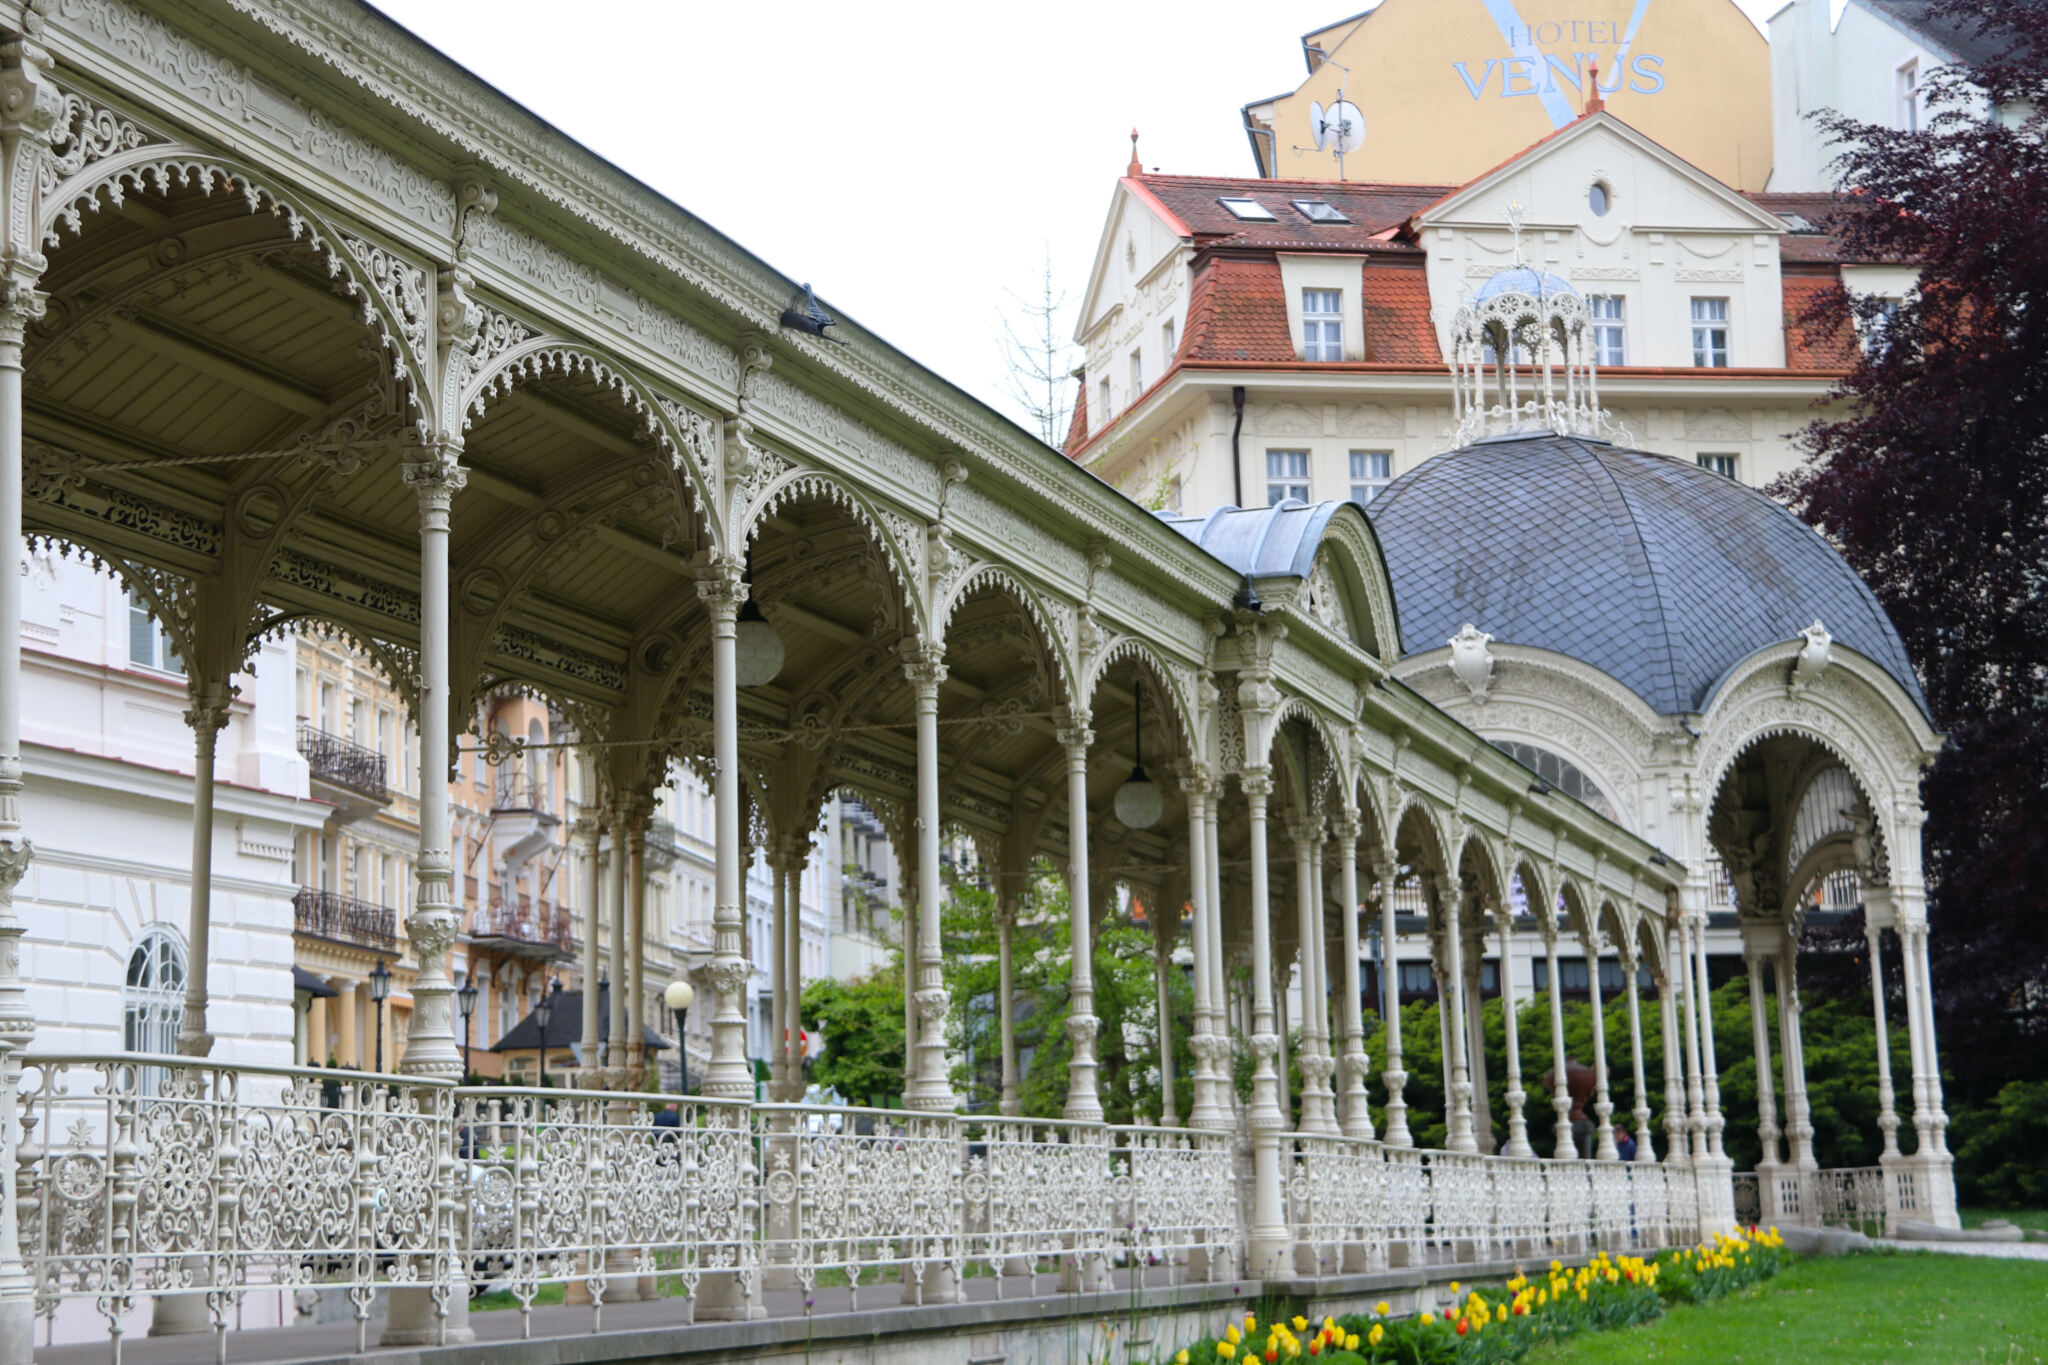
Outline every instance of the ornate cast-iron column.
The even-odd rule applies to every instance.
[[[1494,907],[1499,947],[1499,982],[1504,1028],[1506,1088],[1504,1098],[1507,1109],[1507,1143],[1502,1154],[1511,1157],[1532,1157],[1536,1155],[1528,1140],[1524,1107],[1527,1093],[1523,1089],[1518,1037],[1518,1023],[1512,981],[1512,908],[1504,901]]]
[[[1551,1100],[1555,1119],[1554,1159],[1567,1160],[1579,1157],[1572,1128],[1568,1070],[1568,1054],[1565,1042],[1562,1009],[1562,988],[1555,903],[1542,908],[1537,917],[1538,928],[1544,943],[1547,971],[1547,997],[1553,1055]]]
[[[17,1197],[21,1055],[34,1038],[35,1022],[19,972],[19,940],[25,928],[15,908],[15,894],[34,853],[21,827],[21,577],[11,561],[0,575],[0,1365],[29,1365],[32,1359],[35,1318],[34,1285],[21,1256]],[[24,6],[25,35],[0,49],[0,164],[8,191],[0,200],[5,219],[4,254],[0,254],[0,540],[12,561],[22,542],[23,462],[22,382],[24,331],[46,311],[46,300],[36,287],[43,264],[35,224],[25,210],[35,202],[40,171],[50,147],[44,138],[60,107],[60,96],[44,75],[51,58],[38,42],[41,12]]]
[[[460,1079],[463,1061],[456,1042],[448,958],[460,925],[451,896],[450,778],[451,734],[449,527],[453,497],[466,483],[457,445],[445,442],[413,453],[402,466],[404,481],[416,491],[420,525],[419,727],[421,736],[418,811],[420,829],[414,909],[406,924],[418,967],[402,1073],[442,1080]],[[466,1288],[459,1283],[439,1306],[429,1288],[393,1290],[379,1346],[454,1344],[472,1340]],[[438,1257],[417,1266],[422,1276],[432,1276]],[[422,1107],[431,1113],[432,1095],[421,1098]]]
[[[599,980],[603,922],[603,904],[600,856],[603,804],[598,785],[597,767],[586,750],[579,750],[578,761],[584,765],[583,798],[572,832],[579,852],[578,895],[583,915],[583,947],[581,1018],[581,1066],[576,1083],[589,1089],[602,1085],[598,1065],[601,1043],[600,1006],[596,984]],[[550,989],[543,979],[541,990]]]
[[[1812,1143],[1814,1133],[1807,1096],[1801,1021],[1802,1006],[1799,997],[1796,972],[1797,945],[1787,931],[1780,941],[1777,959],[1781,1057],[1786,1105],[1787,1164],[1801,1172],[1803,1184],[1806,1174],[1819,1170]],[[1803,1210],[1810,1219],[1814,1210]]]
[[[1613,1161],[1620,1159],[1612,1124],[1613,1108],[1608,1070],[1605,1023],[1600,978],[1600,953],[1598,931],[1589,929],[1581,935],[1581,945],[1587,961],[1589,980],[1589,996],[1592,1014],[1595,1085],[1595,1159]]]
[[[1214,1098],[1224,1127],[1234,1126],[1238,1103],[1235,1081],[1235,1051],[1231,1034],[1230,1007],[1222,928],[1223,907],[1219,828],[1222,781],[1213,781],[1204,804],[1203,835],[1207,881],[1207,930],[1209,947],[1208,970],[1210,986],[1213,1055],[1211,1064]]]
[[[957,1103],[946,1069],[945,1023],[950,997],[944,984],[941,935],[940,810],[938,723],[938,689],[947,673],[937,649],[921,648],[905,652],[905,669],[915,693],[917,735],[917,825],[919,869],[917,983],[915,996],[918,1020],[915,1060],[905,1099],[906,1108],[950,1113]],[[1085,924],[1085,904],[1079,910]]]
[[[786,998],[784,1024],[788,1076],[785,1085],[786,1099],[790,1102],[801,1101],[804,1093],[801,999],[803,991],[802,951],[801,878],[809,860],[810,847],[808,838],[792,835],[785,840],[782,850],[784,865],[779,875],[783,880],[787,914],[786,931],[782,946]]]
[[[1154,969],[1157,1017],[1156,1037],[1161,1093],[1160,1124],[1166,1127],[1179,1127],[1175,1078],[1170,979],[1174,946],[1178,935],[1179,906],[1171,905],[1164,891],[1154,894],[1152,927],[1154,940]]]
[[[1664,1069],[1666,1150],[1665,1163],[1686,1166],[1691,1163],[1686,1134],[1685,1095],[1682,1061],[1682,1046],[1679,1040],[1677,1003],[1674,994],[1674,981],[1668,966],[1653,977],[1658,994],[1661,1047]]]
[[[644,1014],[644,946],[647,903],[645,868],[646,836],[651,813],[650,799],[642,795],[633,798],[627,817],[626,871],[628,876],[625,948],[617,987],[623,1020],[623,1052],[626,1090],[639,1090],[646,1074]]]
[[[612,834],[605,890],[609,953],[606,1041],[603,1051],[603,1087],[612,1090],[625,1089],[627,1044],[626,1005],[627,910],[629,874],[628,827],[632,805],[625,796],[616,794],[608,813]]]
[[[1063,1117],[1072,1120],[1100,1121],[1103,1116],[1098,1097],[1095,1043],[1099,1022],[1095,1016],[1092,974],[1092,925],[1089,872],[1089,815],[1087,785],[1087,752],[1094,739],[1086,711],[1070,710],[1059,727],[1058,738],[1067,759],[1068,790],[1069,888],[1071,970],[1070,1009],[1066,1027],[1071,1046],[1068,1091]]]
[[[1778,1125],[1774,1078],[1772,1073],[1769,1029],[1765,1011],[1762,975],[1765,953],[1745,943],[1745,957],[1751,1010],[1753,1055],[1757,1074],[1758,1134],[1761,1152],[1756,1168],[1761,1177],[1768,1179],[1780,1164],[1779,1146],[1780,1130]],[[1770,1195],[1766,1190],[1764,1197],[1768,1202]],[[1772,1207],[1766,1202],[1766,1213]]]
[[[1276,1032],[1272,970],[1270,891],[1267,839],[1267,802],[1273,789],[1270,768],[1248,768],[1239,776],[1248,804],[1251,873],[1253,1028],[1250,1044],[1255,1058],[1250,1119],[1253,1137],[1254,1190],[1250,1256],[1252,1275],[1283,1273],[1293,1244],[1282,1201],[1280,1139],[1288,1121],[1281,1108],[1275,1061],[1280,1043]]]
[[[1441,918],[1445,977],[1448,983],[1449,1010],[1444,1022],[1449,1047],[1450,1087],[1446,1149],[1455,1152],[1476,1152],[1478,1148],[1472,1121],[1472,1087],[1470,1078],[1465,1019],[1467,1007],[1462,958],[1463,950],[1460,911],[1461,892],[1447,877],[1436,880],[1432,885]]]
[[[1698,1026],[1699,1003],[1693,988],[1693,961],[1690,942],[1691,928],[1689,917],[1672,906],[1669,935],[1675,940],[1673,954],[1678,964],[1678,980],[1685,1048],[1687,1107],[1687,1123],[1694,1165],[1698,1165],[1708,1157],[1703,1090],[1700,1077],[1700,1052]]]
[[[1358,868],[1360,825],[1356,812],[1346,812],[1334,827],[1339,853],[1342,944],[1344,963],[1343,1055],[1341,1060],[1343,1095],[1342,1130],[1346,1136],[1370,1140],[1375,1136],[1365,1082],[1367,1063],[1363,1042],[1362,995],[1358,917],[1360,912]]]
[[[215,808],[214,789],[218,737],[229,721],[233,693],[226,681],[194,679],[191,704],[183,715],[195,740],[194,804],[191,833],[192,843],[188,945],[192,967],[187,976],[186,1002],[176,1047],[181,1055],[196,1057],[209,1056],[214,1040],[207,1023],[213,841]]]
[[[413,1007],[401,1070],[407,1074],[449,1079],[460,1078],[462,1066],[452,1019],[452,987],[447,958],[460,925],[452,907],[449,772],[451,707],[449,602],[450,514],[453,499],[467,481],[455,446],[443,445],[423,451],[403,464],[403,478],[416,492],[420,522],[421,587],[418,715],[420,731],[419,843],[415,908],[406,925],[419,970],[412,987]]]
[[[708,1097],[746,1099],[753,1097],[754,1078],[746,1056],[746,1018],[740,1001],[751,971],[743,953],[745,857],[741,839],[741,791],[743,783],[739,754],[736,664],[736,617],[749,591],[737,562],[719,558],[704,565],[696,586],[711,620],[714,802],[716,890],[713,930],[713,959],[705,976],[712,988],[711,1055],[700,1091]]]
[[[1646,1079],[1638,975],[1638,959],[1631,939],[1617,948],[1626,978],[1625,987],[1630,1039],[1634,1105],[1632,1112],[1637,1149],[1634,1159],[1638,1164],[1656,1164],[1656,1158],[1650,1121],[1651,1110]]]
[[[786,946],[789,920],[788,881],[785,872],[785,837],[777,835],[769,840],[767,860],[771,878],[770,1010],[769,1093],[771,1100],[782,1101],[788,1098],[789,1076],[789,1054],[790,980]]]
[[[1227,1037],[1212,990],[1212,960],[1218,948],[1213,920],[1217,912],[1210,895],[1207,814],[1212,793],[1205,773],[1193,771],[1183,774],[1181,783],[1188,807],[1188,847],[1191,902],[1193,913],[1191,942],[1194,1001],[1194,1031],[1190,1043],[1195,1060],[1189,1127],[1219,1131],[1230,1123],[1216,1092],[1228,1079],[1220,1076],[1217,1069],[1225,1048],[1218,1043]]]
[[[1724,1117],[1721,1110],[1706,945],[1707,913],[1702,909],[1692,914],[1696,988],[1699,1004],[1702,1089],[1709,1154],[1716,1160],[1726,1160],[1723,1144]]]
[[[1327,1015],[1326,994],[1318,977],[1316,943],[1322,936],[1322,918],[1316,896],[1314,870],[1320,843],[1320,821],[1313,817],[1297,817],[1288,824],[1294,850],[1301,1013],[1301,1041],[1298,1065],[1302,1075],[1302,1099],[1299,1131],[1309,1135],[1333,1135],[1339,1131],[1332,1111],[1321,1031]]]
[[[1002,1071],[999,1113],[1014,1118],[1021,1113],[1018,1057],[1015,1035],[1013,971],[1013,941],[1019,906],[1012,873],[998,876],[999,894],[995,909],[999,938],[998,1012]]]
[[[1375,868],[1375,880],[1381,913],[1382,979],[1382,1005],[1386,1044],[1383,1078],[1387,1091],[1386,1131],[1384,1141],[1390,1147],[1412,1148],[1414,1142],[1406,1121],[1406,1105],[1403,1095],[1407,1074],[1402,1068],[1402,1053],[1399,957],[1395,892],[1398,864],[1390,847]]]
[[[1881,1163],[1888,1166],[1900,1157],[1897,1139],[1899,1120],[1896,1112],[1883,974],[1882,925],[1866,918],[1866,938],[1870,960],[1880,1110],[1878,1120],[1882,1140]]]

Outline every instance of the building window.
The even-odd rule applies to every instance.
[[[1274,214],[1255,199],[1247,197],[1222,197],[1217,201],[1235,217],[1242,221],[1277,222]]]
[[[1308,361],[1342,361],[1343,345],[1341,311],[1341,290],[1303,289],[1302,296],[1304,359]]]
[[[182,676],[184,668],[168,637],[142,600],[132,592],[128,595],[129,609],[129,659],[132,664]]]
[[[1728,299],[1695,297],[1691,301],[1693,361],[1696,367],[1711,368],[1729,367]]]
[[[1142,354],[1141,350],[1133,350],[1129,356],[1129,365],[1131,392],[1134,398],[1143,392],[1145,384]]]
[[[1177,350],[1176,325],[1173,319],[1168,319],[1162,324],[1161,333],[1163,364],[1170,366]]]
[[[1919,131],[1921,108],[1917,58],[1898,67],[1896,77],[1897,99],[1897,121],[1900,129],[1910,132]]]
[[[1521,742],[1496,740],[1494,746],[1534,772],[1543,782],[1592,809],[1609,820],[1618,819],[1614,806],[1593,780],[1574,764],[1554,752]]]
[[[1592,325],[1596,364],[1605,367],[1626,366],[1624,297],[1616,295],[1591,295],[1587,299]]]
[[[1730,453],[1701,453],[1696,456],[1697,464],[1702,468],[1731,479],[1737,478],[1737,455]]]
[[[1094,425],[1098,430],[1109,424],[1112,410],[1111,397],[1111,387],[1109,381],[1106,377],[1099,381],[1097,399],[1099,411]]]
[[[123,1046],[126,1051],[159,1054],[175,1054],[184,1008],[187,968],[186,949],[170,928],[159,926],[147,930],[137,942],[130,956],[123,992]],[[161,1090],[163,1074],[158,1068],[147,1068],[139,1080],[144,1093],[154,1095]]]
[[[1866,353],[1875,356],[1881,355],[1887,348],[1891,329],[1896,320],[1901,300],[1895,297],[1886,297],[1877,300],[1877,308],[1865,325],[1862,338],[1862,343]]]
[[[1595,217],[1606,217],[1611,208],[1611,196],[1608,186],[1603,182],[1596,181],[1589,187],[1588,194],[1589,209]]]
[[[1267,505],[1276,505],[1288,498],[1304,502],[1309,502],[1309,452],[1302,450],[1284,450],[1267,452]]]
[[[1349,456],[1350,490],[1351,500],[1362,505],[1370,503],[1391,481],[1391,451],[1352,451]]]
[[[1436,986],[1434,974],[1430,964],[1423,962],[1403,961],[1398,964],[1399,991],[1403,995],[1434,995]]]

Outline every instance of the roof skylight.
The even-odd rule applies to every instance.
[[[1326,201],[1318,200],[1297,199],[1292,201],[1293,206],[1306,218],[1315,223],[1342,224],[1351,221]]]
[[[1820,230],[1809,220],[1799,213],[1778,213],[1778,217],[1787,224],[1792,233],[1797,235],[1808,234],[1818,234]]]
[[[1218,202],[1240,220],[1250,221],[1273,222],[1277,221],[1276,215],[1269,210],[1255,199],[1247,197],[1221,197]]]

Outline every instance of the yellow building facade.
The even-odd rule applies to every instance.
[[[1731,0],[1402,0],[1388,1],[1302,38],[1308,76],[1295,91],[1247,104],[1242,114],[1262,178],[1457,185],[1470,181],[1573,120],[1596,90],[1614,115],[1727,185],[1743,190],[1763,190],[1773,165],[1770,53],[1766,39]],[[1354,109],[1351,146],[1340,155],[1333,109]]]

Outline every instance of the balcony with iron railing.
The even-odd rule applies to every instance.
[[[538,903],[525,892],[507,896],[498,885],[491,886],[489,904],[477,907],[472,916],[470,930],[471,940],[511,956],[552,959],[570,956],[573,951],[573,915],[564,907],[544,900]]]
[[[303,887],[294,895],[295,931],[308,936],[389,955],[397,954],[396,912],[393,908],[374,904],[331,891]]]
[[[528,771],[514,769],[500,774],[493,783],[492,812],[503,814],[520,814],[529,813],[553,819],[551,786]]]
[[[305,722],[298,726],[297,749],[307,760],[314,779],[380,803],[389,802],[385,756]]]

